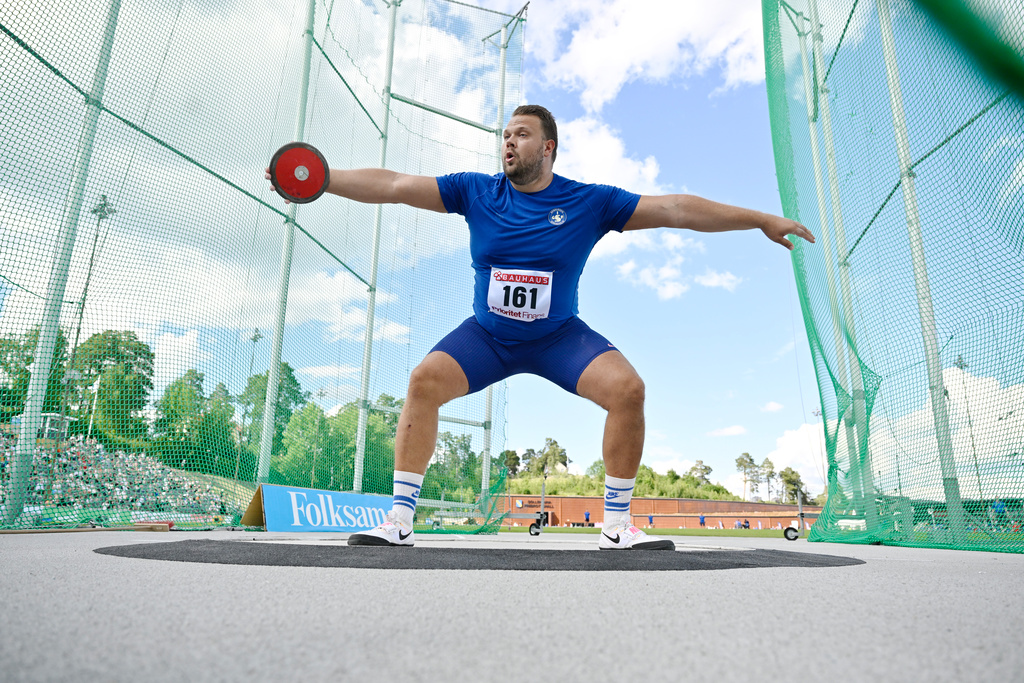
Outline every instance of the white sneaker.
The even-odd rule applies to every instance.
[[[649,536],[643,531],[631,524],[603,530],[599,540],[599,549],[604,550],[608,549],[613,550],[629,549],[636,550],[675,550],[675,544],[670,540],[657,538]]]
[[[371,530],[351,535],[348,540],[348,545],[353,546],[358,545],[381,546],[405,546],[410,547],[414,545],[414,533],[412,529],[404,526],[393,512],[388,512],[384,523]]]

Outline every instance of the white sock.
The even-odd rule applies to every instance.
[[[399,519],[403,525],[411,529],[413,525],[413,518],[424,476],[420,474],[395,470],[393,477],[393,504],[392,511]]]
[[[605,495],[603,528],[612,528],[629,525],[631,521],[630,511],[631,499],[636,478],[628,479],[622,479],[606,475],[605,482]]]

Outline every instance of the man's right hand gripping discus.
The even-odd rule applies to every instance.
[[[321,196],[328,187],[330,179],[329,167],[323,155],[314,147],[306,143],[292,142],[283,146],[274,153],[269,166],[271,182],[277,193],[285,199],[297,203],[309,203]]]

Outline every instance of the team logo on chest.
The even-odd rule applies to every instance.
[[[548,216],[548,220],[550,224],[557,226],[564,224],[567,219],[567,214],[563,209],[557,208],[549,212]]]

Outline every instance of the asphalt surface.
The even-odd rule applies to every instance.
[[[0,681],[678,681],[682,680],[1005,681],[1024,680],[1024,592],[1020,587],[1024,555],[811,543],[804,540],[674,537],[678,552],[654,551],[676,565],[670,568],[565,568],[565,563],[628,562],[628,553],[595,552],[596,536],[503,534],[485,537],[420,537],[414,549],[375,549],[363,559],[393,550],[425,566],[400,569],[337,567],[348,551],[343,536],[218,532],[107,532],[0,536]],[[515,561],[560,564],[559,570],[494,568]],[[473,560],[490,566],[466,569]]]

